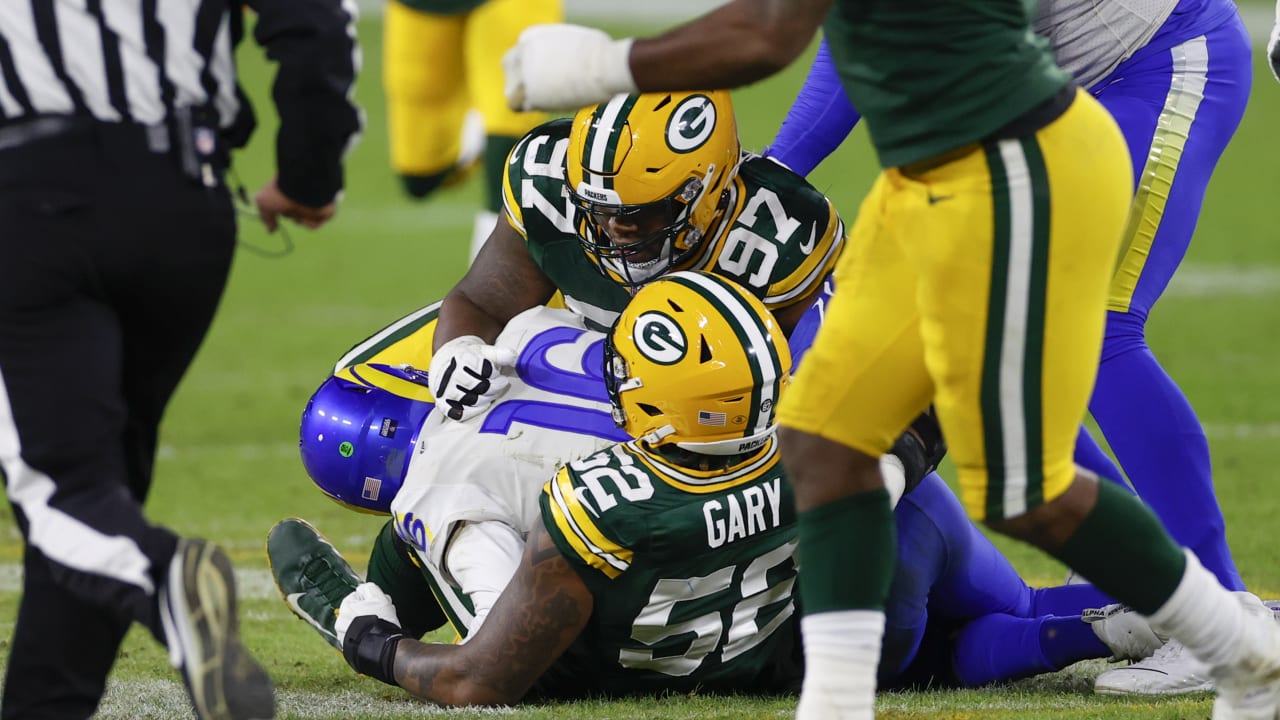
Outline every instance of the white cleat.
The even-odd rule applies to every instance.
[[[1237,593],[1248,617],[1250,637],[1258,640],[1256,646],[1261,652],[1245,658],[1233,666],[1215,669],[1217,691],[1211,720],[1280,720],[1280,624],[1277,624],[1273,606],[1263,603],[1254,595],[1247,593]]]
[[[1179,642],[1171,640],[1157,649],[1150,657],[1130,665],[1105,671],[1096,678],[1094,687],[1095,693],[1111,695],[1179,695],[1213,690],[1213,682],[1208,665],[1200,661]]]
[[[1123,660],[1140,661],[1152,656],[1166,641],[1155,633],[1145,618],[1127,606],[1119,604],[1112,604],[1101,608],[1084,610],[1082,620],[1090,625],[1096,636],[1111,650],[1113,660]]]

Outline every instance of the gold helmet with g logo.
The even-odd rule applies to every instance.
[[[737,172],[742,152],[728,91],[619,95],[602,104],[580,110],[573,119],[565,172],[571,199],[578,209],[577,232],[584,249],[606,276],[633,289],[668,271],[689,266],[724,211],[724,192]],[[619,223],[634,227],[637,234],[623,238],[610,236],[608,228]]]
[[[751,451],[763,445],[776,431],[776,405],[784,388],[790,383],[790,348],[775,319],[759,299],[736,283],[714,275],[683,271],[663,276],[639,290],[619,318],[605,345],[605,379],[614,408],[614,420],[632,436],[654,446],[673,443],[686,450],[711,455],[734,455]]]

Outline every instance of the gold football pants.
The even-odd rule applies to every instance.
[[[1074,477],[1073,449],[1099,363],[1107,295],[1133,190],[1127,149],[1115,123],[1097,102],[1081,91],[1064,114],[1029,137],[976,144],[935,167],[910,174],[894,168],[882,173],[864,202],[834,276],[835,292],[814,345],[780,407],[780,420],[786,426],[830,439],[876,457],[887,451],[909,422],[932,402],[936,407],[959,477],[962,498],[971,517],[996,519],[1016,516],[1063,493]]]

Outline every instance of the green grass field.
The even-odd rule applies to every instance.
[[[347,347],[407,311],[437,299],[464,272],[473,211],[480,195],[477,181],[420,205],[405,200],[387,167],[377,18],[361,24],[366,66],[358,94],[369,115],[365,138],[348,159],[348,191],[335,222],[317,233],[290,228],[297,249],[281,260],[240,252],[216,325],[168,411],[149,515],[187,534],[210,537],[228,546],[240,571],[244,635],[278,682],[281,718],[407,718],[441,714],[554,718],[715,718],[790,717],[795,702],[775,699],[682,697],[611,703],[581,703],[484,712],[442,711],[408,699],[407,694],[353,674],[339,657],[290,614],[270,583],[263,547],[267,530],[281,517],[297,515],[315,522],[360,568],[382,519],[344,510],[313,489],[297,458],[297,421],[304,402]],[[1250,588],[1268,598],[1280,597],[1280,563],[1271,533],[1280,504],[1274,485],[1273,450],[1280,442],[1280,387],[1276,369],[1280,334],[1280,240],[1275,221],[1280,175],[1274,131],[1280,123],[1280,88],[1259,62],[1251,106],[1209,192],[1197,238],[1181,272],[1149,324],[1151,345],[1194,402],[1210,434],[1218,486],[1238,564]],[[882,695],[879,718],[1189,719],[1209,716],[1207,696],[1151,701],[1114,700],[1092,696],[1089,681],[1105,664],[1096,661],[1015,686],[978,691]],[[185,696],[162,651],[146,633],[136,629],[123,649],[101,718],[171,718],[187,714]],[[735,94],[744,146],[757,149],[770,140],[804,75],[804,61],[783,75]],[[263,53],[248,40],[242,50],[244,84],[255,100],[263,125],[235,166],[251,192],[270,177],[273,123]],[[876,170],[861,129],[811,177],[851,219]],[[21,541],[10,512],[0,512],[0,635],[8,638],[19,594]],[[1000,541],[1027,579],[1047,585],[1061,581],[1065,569],[1041,555]],[[257,248],[279,248],[281,240],[250,221],[241,227],[242,243]]]

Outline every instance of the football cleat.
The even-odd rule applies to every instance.
[[[283,599],[295,615],[312,626],[329,645],[341,653],[342,649],[335,630],[337,612],[344,598],[354,590],[362,581],[335,547],[307,522],[297,518],[287,518],[277,523],[269,532],[267,540],[267,554],[272,574]]]
[[[1213,709],[1212,720],[1280,720],[1280,626],[1277,622],[1273,607],[1260,601],[1256,596],[1246,592],[1236,593],[1245,610],[1247,622],[1252,626],[1247,636],[1261,652],[1253,653],[1234,665],[1213,669],[1217,693]]]
[[[1130,665],[1105,671],[1096,678],[1094,687],[1095,693],[1111,695],[1178,695],[1209,691],[1213,689],[1213,681],[1210,675],[1210,667],[1196,658],[1181,642],[1171,640],[1155,650],[1150,657]]]
[[[1145,618],[1125,605],[1113,604],[1098,608],[1085,610],[1082,614],[1082,620],[1090,625],[1095,634],[1111,651],[1113,660],[1141,661],[1149,657],[1167,641],[1154,632]]]
[[[1218,684],[1219,699],[1215,704],[1214,720],[1280,720],[1266,713],[1270,696],[1280,697],[1280,628],[1273,610],[1249,592],[1236,592],[1252,623],[1258,618],[1268,620],[1258,630],[1273,634],[1274,667],[1268,664],[1269,671],[1262,668],[1227,668],[1215,670],[1197,658],[1180,642],[1171,640],[1155,651],[1149,658],[1133,664],[1101,673],[1095,680],[1095,693],[1118,695],[1178,695],[1215,690],[1214,676],[1218,676],[1226,685]],[[1220,704],[1225,708],[1221,713],[1217,709]],[[1271,671],[1276,678],[1269,681]],[[1259,704],[1264,709],[1255,711]]]
[[[267,673],[242,644],[239,635],[234,577],[230,561],[222,550],[207,540],[182,538],[171,562],[166,583],[159,589],[158,598],[161,620],[172,665],[180,671],[196,716],[201,720],[267,720],[275,717],[274,685]]]

